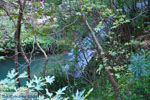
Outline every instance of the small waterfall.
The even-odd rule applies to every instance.
[[[62,66],[62,70],[68,75],[69,74],[75,78],[77,78],[81,76],[84,71],[86,66],[87,66],[88,63],[95,54],[96,52],[94,50],[90,49],[93,45],[91,42],[93,41],[91,37],[87,36],[89,37],[84,38],[84,39],[81,44],[81,45],[78,46],[78,53],[79,53],[77,57],[77,58],[76,58],[75,54],[74,53],[74,49],[73,49],[68,53],[67,53],[65,58],[66,58],[71,62],[73,63],[67,64],[64,66]],[[73,72],[74,73],[69,73],[69,69],[71,65],[72,67],[72,65],[76,67],[75,68]],[[75,58],[76,59],[77,59],[77,63],[76,61],[75,63]]]

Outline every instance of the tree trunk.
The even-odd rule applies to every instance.
[[[84,14],[82,10],[82,4],[81,6],[81,10],[82,18],[86,26],[90,32],[97,46],[98,50],[101,54],[101,59],[102,57],[104,67],[106,71],[107,75],[109,79],[112,84],[115,95],[116,100],[120,99],[119,98],[119,94],[120,95],[118,87],[116,82],[114,78],[111,74],[109,70],[107,69],[106,68],[108,64],[106,64],[108,63],[104,61],[105,57],[105,55],[104,51],[102,47],[98,41],[93,30],[88,23]]]
[[[19,88],[20,87],[21,87],[20,79],[18,78],[19,74],[18,66],[18,45],[17,47],[18,43],[16,34],[15,33],[15,59],[14,60],[16,68],[15,67],[15,72],[18,73],[16,76],[17,81],[18,83],[17,82]]]
[[[41,51],[43,54],[45,58],[45,61],[43,69],[43,77],[47,76],[46,75],[46,69],[48,62],[48,57],[45,50],[41,47],[37,39],[35,30],[34,26],[35,27],[33,22],[33,18],[32,21],[32,26],[33,26],[32,30],[34,34],[34,38],[36,43],[38,47]]]
[[[20,51],[27,65],[28,80],[28,82],[31,78],[30,73],[30,63],[27,57],[26,56],[26,55],[22,47],[21,42],[20,36],[21,34],[21,23],[23,15],[23,13],[25,6],[27,0],[24,0],[23,4],[22,1],[19,0],[18,2],[20,6],[19,13],[19,17],[18,18],[16,30],[15,35],[15,39],[17,47],[16,48],[20,50],[15,50],[17,51],[21,50]],[[16,58],[17,60],[17,57]]]
[[[35,33],[35,40],[38,47],[41,51],[45,57],[45,62],[43,70],[43,77],[47,76],[46,75],[46,69],[48,62],[48,57],[46,53],[42,47],[41,49],[41,47],[37,40],[36,35]]]

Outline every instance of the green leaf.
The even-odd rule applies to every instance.
[[[114,75],[118,78],[120,78],[120,74],[118,73],[117,73]]]
[[[46,76],[48,77],[45,77],[47,83],[52,84],[54,82],[55,78],[54,76],[50,77],[51,76]]]
[[[0,60],[5,60],[5,57],[4,56],[0,56]]]
[[[112,26],[111,29],[113,29],[117,28],[117,26]]]
[[[129,20],[124,21],[127,22],[127,23],[131,21]]]
[[[32,88],[36,86],[33,85],[33,81],[32,79],[29,83],[28,80],[26,84],[28,88]]]
[[[0,48],[0,52],[4,52],[5,50],[2,48]]]
[[[15,72],[15,69],[14,69],[10,71],[8,71],[7,77],[11,79],[15,78],[18,73]]]
[[[23,72],[25,73],[20,74],[18,78],[24,78],[28,77],[27,74],[27,72]]]
[[[98,72],[100,74],[103,67],[102,63],[101,65],[100,63],[99,67],[96,72]]]

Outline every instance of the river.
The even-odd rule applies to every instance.
[[[43,55],[42,54],[38,54],[35,56],[33,56],[31,62],[32,60],[31,67],[31,76],[33,77],[34,75],[39,76],[41,76],[39,75],[43,72],[42,71],[45,60]],[[0,75],[0,80],[5,79],[8,72],[9,71],[15,68],[14,57],[10,57],[12,58],[6,58],[5,60],[1,60],[0,63],[0,68],[1,72]],[[50,67],[57,67],[61,65],[65,65],[63,64],[67,63],[67,62],[69,58],[65,55],[67,54],[58,54],[54,55],[50,55],[48,56],[49,58],[47,69],[48,67],[50,70]],[[21,73],[28,70],[27,69],[27,68],[24,60],[21,55],[20,57],[19,55],[19,73]]]

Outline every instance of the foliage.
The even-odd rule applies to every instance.
[[[106,55],[105,56],[104,62],[107,62],[108,64],[106,69],[110,70],[112,75],[114,76],[120,90],[120,93],[123,100],[149,100],[148,94],[150,94],[149,75],[150,58],[148,50],[143,50],[137,51],[137,44],[141,44],[134,39],[141,35],[145,35],[147,31],[149,35],[149,21],[150,23],[149,7],[150,3],[146,0],[80,0],[45,0],[44,3],[33,0],[33,2],[28,2],[25,9],[22,24],[21,37],[22,45],[26,52],[31,52],[33,48],[37,51],[40,49],[35,45],[34,47],[34,36],[36,33],[37,40],[41,46],[45,51],[57,55],[55,54],[65,53],[73,49],[75,58],[75,62],[78,62],[78,58],[81,54],[80,50],[84,40],[87,39],[87,43],[83,51],[90,50],[96,51],[96,46],[92,39],[89,35],[89,32],[82,21],[81,10],[85,13],[87,21],[95,32],[96,36],[104,49]],[[64,64],[59,64],[59,69],[56,64],[51,64],[51,66],[48,66],[47,71],[50,75],[54,73],[56,81],[52,90],[59,90],[53,94],[57,94],[52,96],[52,94],[44,88],[48,84],[49,88],[54,81],[54,77],[49,77],[41,78],[43,77],[37,78],[35,75],[34,79],[27,83],[28,87],[32,90],[44,91],[48,96],[53,98],[57,97],[60,98],[66,89],[64,86],[68,85],[72,86],[67,88],[70,93],[64,95],[73,94],[69,91],[73,91],[77,88],[79,89],[88,88],[94,86],[95,91],[91,93],[90,100],[96,100],[97,98],[103,100],[114,100],[114,96],[111,84],[107,79],[106,74],[104,70],[104,66],[100,57],[95,54],[92,58],[88,63],[81,78],[75,79],[69,74],[64,73],[60,67],[73,62],[68,62]],[[4,0],[8,6],[16,5],[5,10],[12,12],[10,16],[8,16],[4,9],[0,9],[0,30],[0,53],[3,54],[0,59],[4,59],[3,53],[8,53],[5,51],[10,51],[14,52],[14,33],[16,29],[14,23],[18,22],[17,21],[18,15],[18,9],[19,7],[16,0]],[[2,83],[8,83],[9,87],[14,88],[17,80],[14,79],[15,75],[14,70],[8,73],[7,79],[3,80]],[[83,95],[85,91],[77,91],[76,94],[72,95],[72,98],[81,100],[85,98],[89,93],[87,95]],[[73,63],[71,68],[75,69],[77,64]],[[39,96],[39,98],[44,99],[44,96]],[[55,67],[56,70],[52,70],[51,67]],[[3,84],[7,89],[8,85]],[[82,9],[80,9],[80,5],[82,5]],[[62,55],[59,59],[63,59]],[[91,38],[88,41],[87,37]],[[12,83],[12,87],[9,83]],[[57,89],[61,87],[61,90]],[[14,75],[11,76],[12,72]],[[18,76],[21,78],[22,76]]]
[[[138,80],[139,80],[143,79],[140,77],[144,76],[148,76],[146,75],[148,74],[150,70],[149,66],[150,64],[149,59],[150,61],[149,51],[147,50],[143,50],[142,48],[141,52],[137,53],[136,55],[132,53],[131,58],[130,57],[131,64],[129,68],[129,70],[136,73],[136,76]]]
[[[68,100],[69,98],[70,97],[65,97],[62,95],[66,94],[64,92],[67,88],[67,86],[62,88],[58,90],[54,93],[50,93],[48,89],[47,90],[45,86],[49,84],[50,86],[54,82],[55,78],[54,76],[50,77],[51,76],[46,76],[45,78],[39,77],[39,78],[35,76],[34,77],[33,79],[28,82],[27,82],[25,87],[16,87],[17,81],[16,75],[19,74],[15,72],[15,69],[14,69],[10,71],[9,70],[7,77],[3,80],[0,81],[0,86],[1,86],[0,90],[1,92],[12,91],[20,92],[22,91],[26,92],[24,91],[33,91],[31,92],[35,91],[39,93],[43,93],[39,91],[44,91],[47,93],[45,94],[39,94],[39,95],[38,99],[41,100],[50,100],[48,99],[55,100]],[[85,100],[85,98],[94,90],[92,89],[88,91],[87,94],[84,95],[84,92],[86,91],[79,92],[78,89],[75,95],[72,95],[72,98],[69,99],[76,100]],[[27,73],[25,72],[21,74],[17,77],[20,78],[25,78],[27,77]],[[48,97],[45,98],[46,94]]]
[[[149,60],[149,51],[147,50],[142,49],[137,52],[138,53],[133,53],[132,51],[130,59],[130,64],[127,72],[123,75],[122,76],[119,81],[121,93],[123,97],[126,100],[130,97],[131,100],[148,100],[149,98],[149,96],[148,96],[150,92],[149,89],[149,70],[150,72],[149,65],[150,67]]]

